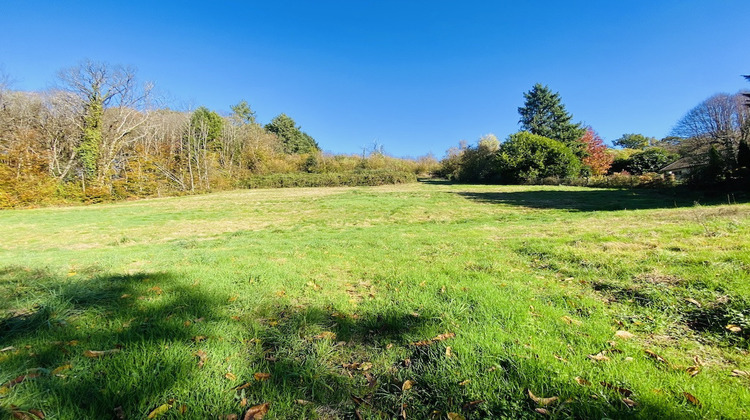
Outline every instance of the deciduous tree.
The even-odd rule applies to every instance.
[[[606,174],[612,164],[614,158],[613,155],[607,152],[607,148],[599,135],[590,127],[586,127],[586,131],[580,140],[585,146],[585,150],[586,154],[582,161],[585,166],[589,167],[592,175],[601,175]]]

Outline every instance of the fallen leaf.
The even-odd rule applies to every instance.
[[[101,357],[115,354],[120,352],[120,349],[115,348],[117,349],[104,350],[102,351],[86,350],[83,355],[88,358],[97,358]]]
[[[462,415],[458,413],[452,412],[448,412],[447,414],[447,418],[450,420],[465,420],[465,417]]]
[[[669,364],[665,359],[654,352],[650,350],[646,349],[643,351],[652,358],[661,363],[663,363],[669,365]]]
[[[124,294],[119,298],[123,299],[127,299],[128,298],[132,296],[129,294]]]
[[[632,408],[638,405],[638,403],[626,397],[624,398],[622,398],[622,402],[627,406],[631,408]]]
[[[268,403],[262,403],[264,404],[257,405],[250,408],[246,411],[243,417],[243,420],[260,420],[266,415],[269,410],[270,404]]]
[[[183,324],[186,328],[187,327],[191,326],[192,322],[189,320],[185,320]]]
[[[254,376],[255,380],[260,381],[265,381],[269,379],[270,379],[271,375],[270,373],[266,373],[256,372],[258,373],[254,373]]]
[[[75,276],[78,273],[74,272],[70,272],[66,275],[69,277]]]
[[[186,413],[188,408],[186,404],[185,406],[184,404],[180,406],[179,410],[181,414],[185,414]]]
[[[9,346],[1,349],[0,348],[0,353],[16,350],[14,346]]]
[[[247,398],[243,397],[240,402],[240,406],[243,407],[243,408],[247,406],[247,402],[248,404]]]
[[[686,372],[692,377],[696,376],[700,371],[700,367],[698,366],[691,366],[686,369]]]
[[[452,357],[452,348],[449,346],[447,346],[445,352],[445,356],[449,358]]]
[[[601,352],[595,355],[588,355],[588,358],[592,360],[600,362],[603,361],[608,361],[611,359],[605,355],[605,352]]]
[[[555,359],[559,361],[564,363],[568,363],[569,361],[566,359],[558,355],[554,355]]]
[[[547,410],[543,408],[535,408],[535,412],[536,412],[543,415],[547,415],[549,414]]]
[[[686,301],[694,305],[699,308],[701,308],[701,304],[696,300],[691,298],[687,298]]]
[[[738,370],[732,370],[731,376],[738,377],[750,377],[750,372],[746,371]]]
[[[200,343],[198,342],[204,341],[208,338],[207,337],[202,335],[197,335],[199,336],[195,336],[191,339],[196,343]]]
[[[243,389],[245,389],[251,386],[252,384],[249,382],[247,382],[234,388],[235,391],[239,391]]]
[[[560,398],[556,396],[546,398],[542,397],[538,397],[533,394],[530,389],[527,389],[528,394],[531,399],[537,404],[542,406],[546,406],[551,404],[555,402]]]
[[[276,295],[280,297],[282,297],[286,295],[286,291],[284,290],[280,290],[276,292]]]
[[[224,376],[225,378],[230,380],[233,381],[237,379],[236,375],[230,372],[227,372]]]
[[[28,413],[20,411],[15,411],[15,409],[12,413],[13,418],[21,420],[34,420]]]
[[[365,371],[369,370],[372,368],[373,364],[370,362],[364,362],[359,366],[358,370]]]
[[[410,390],[416,383],[415,381],[411,380],[406,380],[402,385],[401,389],[404,391]]]
[[[314,282],[311,281],[306,283],[307,285],[315,290],[320,290],[321,288],[321,286]]]
[[[201,368],[204,366],[205,362],[207,359],[207,354],[202,350],[200,350],[195,353],[195,354],[199,359],[198,363],[198,367]]]
[[[578,384],[584,386],[590,386],[591,384],[590,382],[583,378],[577,376],[575,379]]]
[[[628,396],[632,395],[632,391],[628,389],[616,386],[606,382],[602,381],[600,384],[606,388],[617,391],[618,392],[625,397],[630,397]]]
[[[236,295],[232,296],[228,298],[228,302],[234,302],[239,298],[237,297],[239,296]]]
[[[51,374],[53,375],[57,375],[62,372],[66,370],[68,370],[72,368],[72,365],[68,364],[62,366],[60,366],[52,370]]]
[[[327,331],[325,331],[313,337],[315,339],[322,339],[335,340],[337,335],[333,332]]]
[[[458,384],[460,386],[465,386],[471,382],[472,381],[468,379],[463,381]]]
[[[294,402],[300,405],[307,405],[311,404],[311,402],[306,400],[300,399],[298,399]]]
[[[148,290],[153,292],[158,295],[160,295],[164,292],[163,291],[159,286],[154,286],[148,289]]]
[[[615,337],[627,340],[628,339],[630,339],[634,337],[634,334],[631,333],[627,331],[622,330],[618,330],[615,334]]]
[[[32,379],[41,375],[38,373],[30,373],[25,375],[21,375],[11,380],[5,384],[0,388],[0,394],[7,393],[9,389],[23,382],[28,379]]]
[[[701,407],[702,405],[700,401],[694,396],[691,394],[687,392],[682,392],[683,396],[687,399],[687,401],[694,405],[698,407]]]
[[[485,402],[485,400],[476,400],[467,403],[463,405],[463,407],[465,410],[469,410],[475,408],[476,406]]]
[[[728,324],[725,328],[729,331],[733,333],[739,333],[743,330],[742,329],[740,326],[734,324]]]
[[[565,322],[570,325],[578,325],[578,326],[582,325],[582,322],[574,319],[568,316],[562,316],[561,319]]]
[[[147,418],[149,419],[153,419],[161,416],[167,413],[168,410],[172,407],[172,403],[166,403],[156,408],[156,409],[150,412]]]
[[[451,332],[448,333],[440,334],[433,338],[428,340],[423,340],[416,342],[412,343],[412,345],[419,346],[428,346],[434,343],[435,342],[443,341],[449,339],[454,338],[456,334]]]

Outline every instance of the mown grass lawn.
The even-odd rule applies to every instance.
[[[424,183],[387,187],[239,191],[103,205],[0,212],[0,417],[43,412],[47,419],[116,418],[241,418],[251,406],[270,418],[542,418],[546,415],[558,418],[750,418],[750,204],[694,204],[694,199],[665,192],[549,187],[468,186]]]

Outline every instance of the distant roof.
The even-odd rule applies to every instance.
[[[696,168],[708,165],[708,160],[704,158],[705,159],[701,159],[694,157],[683,157],[674,162],[673,162],[659,170],[659,172],[667,172],[691,168]]]

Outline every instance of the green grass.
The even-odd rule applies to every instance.
[[[588,189],[572,187],[499,187],[422,183],[396,186],[242,191],[91,206],[0,212],[0,387],[0,417],[38,408],[50,419],[113,418],[119,406],[128,418],[143,418],[166,402],[173,405],[161,418],[209,418],[242,413],[250,406],[270,402],[267,418],[396,418],[446,418],[448,412],[471,418],[537,418],[539,407],[555,418],[749,418],[750,377],[732,376],[732,370],[750,371],[750,204],[694,204],[695,197],[677,197],[668,192]],[[541,408],[526,392],[560,399]],[[85,357],[86,350],[120,350],[98,358]],[[615,387],[626,389],[637,406],[628,407]],[[456,335],[424,346],[413,344],[447,333]],[[630,340],[614,337],[619,330],[635,334]],[[699,373],[691,377],[685,370],[694,365],[699,361]],[[269,380],[255,380],[254,373],[270,373]],[[610,360],[594,361],[588,356],[602,353]],[[412,389],[401,389],[407,380],[414,381]],[[7,386],[22,374],[27,380]],[[644,352],[654,351],[666,364]]]

